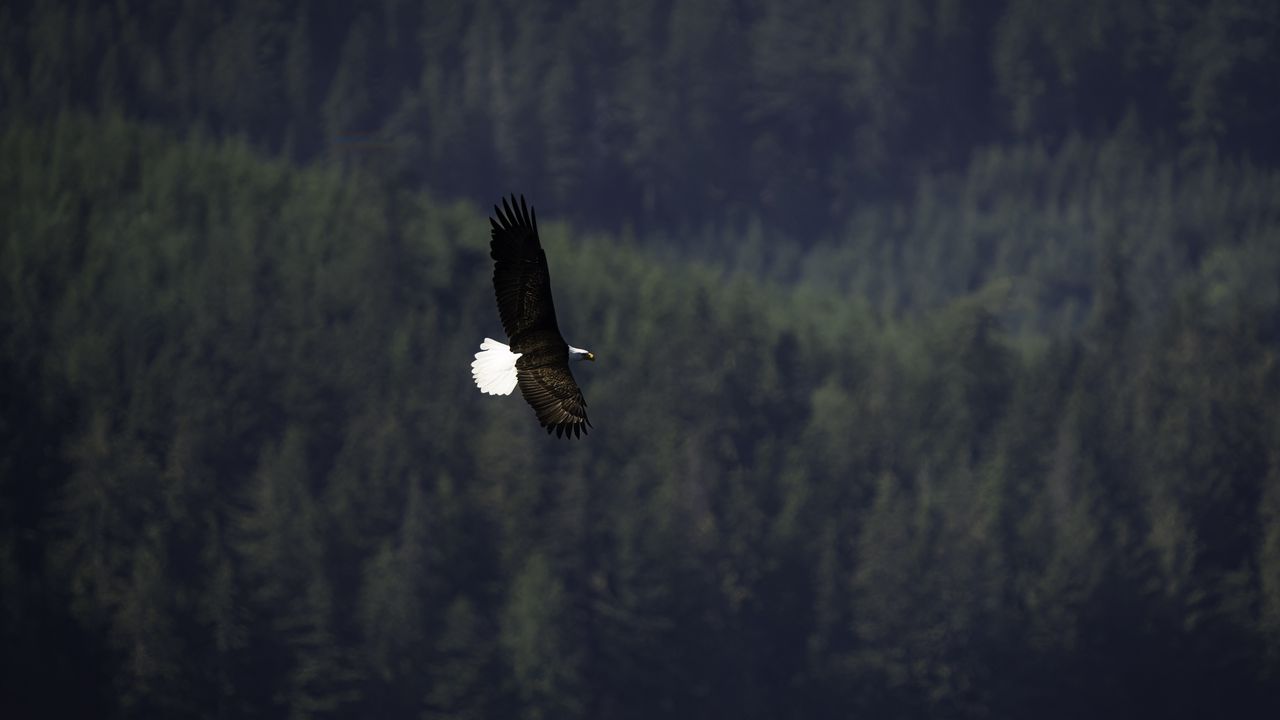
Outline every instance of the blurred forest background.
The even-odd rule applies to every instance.
[[[991,0],[468,2],[18,2],[0,6],[0,716],[25,717],[819,718],[824,717],[1280,717],[1280,4],[1266,0]],[[500,332],[487,259],[487,205],[515,190],[538,206],[565,336],[601,359],[577,370],[597,429],[582,442],[548,440],[521,399],[482,397],[468,375],[479,339]]]

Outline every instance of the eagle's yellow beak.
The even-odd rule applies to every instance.
[[[595,361],[595,357],[594,353],[588,351],[585,355],[585,359],[589,361]]]

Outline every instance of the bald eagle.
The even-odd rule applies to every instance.
[[[509,203],[504,197],[501,208],[494,206],[496,218],[491,217],[491,256],[494,261],[493,282],[501,321],[510,345],[485,337],[471,366],[473,378],[478,388],[486,394],[507,395],[518,385],[525,399],[533,408],[541,425],[558,437],[581,436],[591,426],[586,413],[587,404],[569,369],[569,361],[596,360],[593,352],[567,345],[558,328],[551,292],[547,260],[537,233],[536,215],[521,196],[517,206],[514,193]]]

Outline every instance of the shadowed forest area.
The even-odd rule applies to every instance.
[[[1280,3],[1256,1],[656,1],[280,2],[11,2],[0,8],[0,712],[2,717],[749,718],[1272,717],[1280,710]],[[574,369],[596,429],[578,442],[547,437],[522,399],[481,396],[468,373],[480,339],[499,336],[485,208],[513,190],[537,206],[564,335],[600,360]]]

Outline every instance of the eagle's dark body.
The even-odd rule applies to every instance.
[[[501,209],[495,205],[496,218],[491,218],[491,256],[495,262],[493,280],[501,321],[508,336],[511,352],[521,354],[516,363],[518,384],[524,398],[533,407],[542,426],[558,435],[581,436],[590,426],[586,413],[586,402],[569,369],[570,350],[558,327],[551,291],[548,264],[537,233],[536,214],[531,212],[521,196],[518,206],[513,195],[510,205],[504,197]]]

